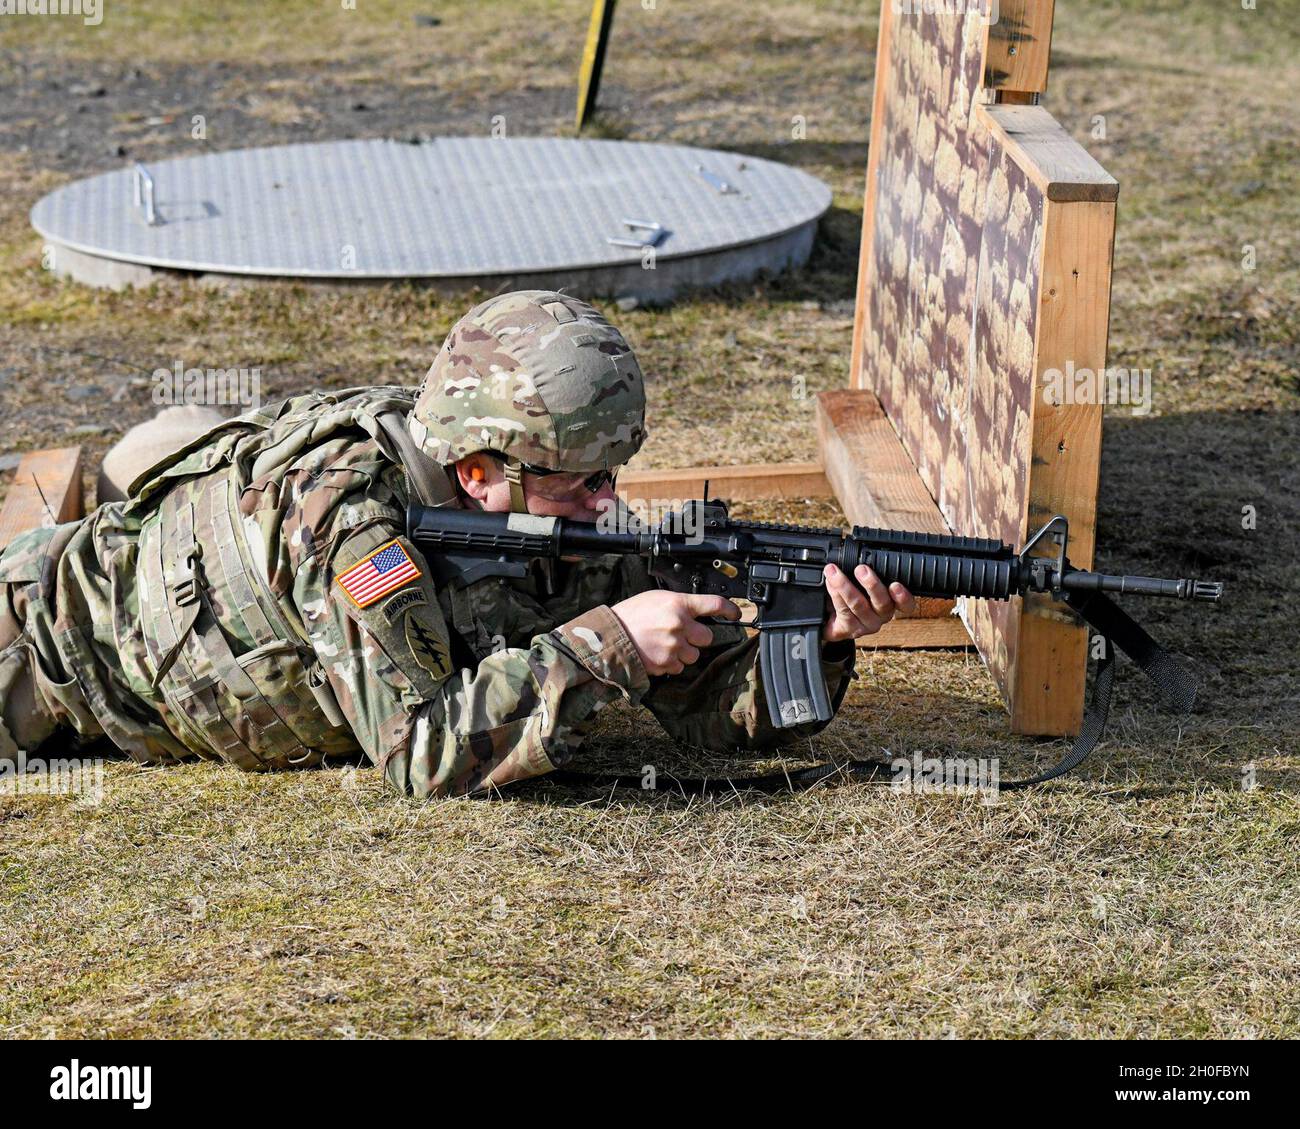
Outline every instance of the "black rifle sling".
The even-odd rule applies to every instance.
[[[1112,697],[1114,678],[1114,647],[1122,649],[1156,685],[1172,709],[1180,713],[1190,713],[1196,696],[1196,683],[1190,674],[1134,620],[1109,597],[1099,592],[1078,594],[1066,593],[1064,600],[1076,613],[1100,633],[1103,645],[1092,695],[1079,733],[1066,756],[1048,771],[1029,778],[1001,783],[999,789],[1010,790],[1042,783],[1060,776],[1076,768],[1103,737]]]
[[[1031,777],[998,783],[999,790],[1013,790],[1048,782],[1077,768],[1103,738],[1114,689],[1114,647],[1121,648],[1156,685],[1175,712],[1189,713],[1195,701],[1196,685],[1191,675],[1113,600],[1101,593],[1067,594],[1065,600],[1076,613],[1100,633],[1104,640],[1093,691],[1080,731],[1065,756],[1050,769]],[[845,764],[821,764],[790,772],[780,772],[743,777],[697,778],[670,778],[672,791],[688,794],[714,794],[750,789],[768,792],[805,789],[835,776],[875,780],[892,776],[893,766],[882,760],[852,759]],[[563,770],[549,775],[557,783],[642,788],[641,778]]]
[[[1046,782],[1068,773],[1080,765],[1096,746],[1104,734],[1112,699],[1114,679],[1114,651],[1110,639],[1104,636],[1102,654],[1098,661],[1097,673],[1092,695],[1084,715],[1080,731],[1065,756],[1054,767],[1032,777],[998,783],[999,790],[1013,790]]]
[[[1065,599],[1072,609],[1111,642],[1123,650],[1156,685],[1172,709],[1179,713],[1191,713],[1196,695],[1196,682],[1189,672],[1163,648],[1112,599],[1100,592],[1070,593]]]

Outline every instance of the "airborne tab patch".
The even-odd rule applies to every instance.
[[[421,573],[397,539],[393,539],[370,554],[338,576],[337,582],[359,608],[366,608],[397,588],[420,577]]]
[[[399,593],[386,603],[381,610],[389,624],[395,624],[400,615],[414,606],[419,606],[428,603],[424,594],[419,588],[413,588]]]

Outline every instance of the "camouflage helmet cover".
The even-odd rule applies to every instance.
[[[478,451],[493,450],[528,465],[565,472],[592,472],[621,465],[633,456],[645,440],[643,377],[634,353],[622,334],[588,303],[555,291],[533,290],[502,294],[477,305],[454,325],[420,387],[409,421],[410,432],[425,454],[444,466]]]

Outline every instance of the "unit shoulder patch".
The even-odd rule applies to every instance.
[[[452,666],[449,649],[445,642],[416,615],[407,615],[405,622],[405,633],[407,644],[416,662],[436,679],[441,680],[450,675]]]

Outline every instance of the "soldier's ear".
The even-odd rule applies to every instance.
[[[490,481],[488,470],[485,466],[482,457],[477,455],[469,455],[455,463],[460,488],[469,496],[480,502],[486,498]]]

